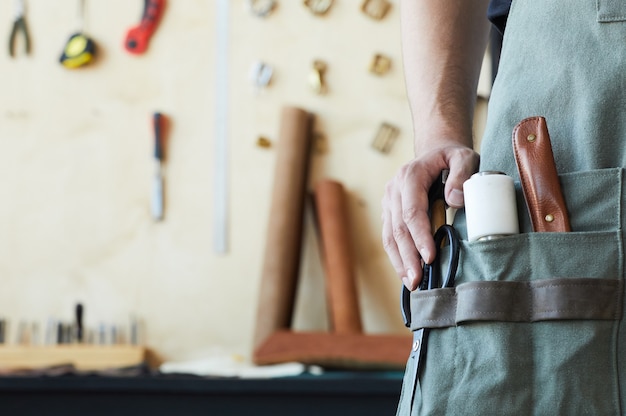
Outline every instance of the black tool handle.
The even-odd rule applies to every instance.
[[[76,306],[75,314],[76,316],[76,338],[79,343],[82,343],[83,339],[83,305],[79,303]]]
[[[428,210],[428,214],[431,224],[431,232],[434,234],[438,228],[446,223],[446,213],[447,205],[445,201],[445,184],[448,174],[448,170],[442,170],[437,178],[430,187],[428,194],[429,205]]]
[[[164,117],[160,112],[155,112],[153,116],[153,126],[155,138],[154,155],[155,158],[160,161],[163,161],[164,157],[163,133],[164,127]]]
[[[428,209],[428,215],[431,221],[432,232],[435,234],[439,227],[445,224],[446,214],[446,208],[444,190],[448,174],[448,170],[443,170],[431,186],[428,193],[429,206]],[[403,320],[406,327],[410,327],[411,323],[410,294],[410,290],[403,285],[401,289],[400,303]],[[420,290],[427,290],[429,285],[436,283],[432,281],[432,266],[428,264],[424,264],[422,281],[419,287]]]

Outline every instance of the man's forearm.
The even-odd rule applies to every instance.
[[[488,0],[402,0],[401,5],[402,40],[404,67],[407,92],[413,119],[415,147],[416,154],[422,153],[428,148],[435,146],[441,141],[455,141],[468,146],[472,146],[472,124],[477,85],[490,27],[486,15]]]

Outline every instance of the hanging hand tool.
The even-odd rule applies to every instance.
[[[75,308],[75,331],[76,339],[78,343],[83,343],[84,339],[84,334],[83,313],[84,309],[82,304],[78,303]]]
[[[164,215],[164,184],[162,166],[164,159],[164,145],[163,140],[165,124],[165,120],[163,114],[156,112],[153,116],[153,125],[155,137],[154,155],[156,162],[156,170],[153,182],[151,204],[151,210],[153,218],[156,222],[162,220]]]
[[[267,17],[277,7],[276,0],[247,0],[246,6],[249,11],[256,16],[261,17]]]
[[[146,51],[150,39],[153,34],[162,15],[165,7],[165,0],[144,0],[144,9],[140,24],[130,29],[127,33],[125,43],[125,47],[128,52],[135,54],[141,54]]]
[[[215,98],[215,132],[213,136],[214,146],[213,152],[214,186],[213,226],[214,250],[217,254],[226,254],[229,248],[228,234],[229,218],[229,151],[229,81],[230,77],[229,62],[230,47],[229,26],[231,11],[231,0],[218,0],[216,4],[215,25],[215,82],[214,86]]]
[[[66,43],[62,54],[59,60],[62,65],[71,69],[83,66],[91,62],[95,55],[95,45],[93,41],[83,33],[84,11],[84,0],[80,0],[79,20],[80,18],[79,30],[71,36]]]
[[[70,37],[65,46],[62,54],[60,58],[60,63],[66,67],[71,69],[80,67],[85,65],[92,61],[95,53],[95,45],[93,41],[82,33],[75,33]]]
[[[14,0],[15,17],[10,35],[9,44],[9,53],[11,57],[15,57],[15,47],[16,39],[18,32],[22,32],[24,39],[24,50],[26,54],[30,54],[30,39],[24,17],[24,11],[25,9],[24,0]]]

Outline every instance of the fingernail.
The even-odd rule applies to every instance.
[[[434,260],[431,258],[431,254],[429,250],[425,247],[419,250],[421,256],[425,263],[429,264]]]
[[[407,269],[407,277],[403,278],[404,285],[408,288],[406,289],[412,290],[416,285],[416,276],[415,272],[411,269]]]
[[[448,197],[448,201],[449,205],[454,206],[462,206],[464,203],[464,199],[463,192],[458,189],[453,189],[450,193]]]
[[[411,269],[410,268],[407,272],[407,277],[411,283],[411,286],[415,281],[416,275],[414,271]]]

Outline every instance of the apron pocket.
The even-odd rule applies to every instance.
[[[467,292],[487,286],[490,298],[484,302],[473,294],[454,312],[455,320],[436,311],[432,317],[448,321],[440,325],[422,325],[438,329],[431,329],[416,402],[423,414],[487,414],[510,415],[578,414],[597,415],[621,414],[618,369],[618,329],[622,316],[623,292],[623,242],[621,226],[622,169],[605,169],[568,174],[560,177],[574,232],[562,233],[524,233],[488,241],[462,242],[455,288],[411,293],[412,311],[419,311],[425,303],[420,304],[420,297],[436,297],[438,302],[451,302],[450,298],[467,296]],[[443,304],[429,301],[434,311]],[[502,289],[502,299],[498,300],[498,291]]]
[[[626,4],[621,0],[596,0],[597,17],[597,21],[601,23],[618,22],[626,20]]]
[[[426,358],[420,379],[421,397],[417,400],[426,414],[454,414],[462,409],[468,414],[493,414],[506,415],[533,414],[580,414],[597,415],[620,414],[617,362],[617,333],[623,300],[622,261],[622,240],[620,231],[604,232],[539,233],[522,234],[489,241],[463,242],[458,276],[457,295],[468,289],[493,284],[492,298],[502,286],[504,302],[495,306],[514,311],[511,315],[484,317],[479,310],[490,306],[476,301],[476,318],[471,318],[471,311],[456,310],[463,318],[445,328],[431,330]],[[595,308],[584,299],[585,287],[602,293],[589,293],[590,298],[601,296],[603,304]],[[427,293],[413,292],[412,297],[412,310],[420,310],[419,296]],[[443,300],[456,289],[429,290]],[[529,314],[515,312],[516,305],[522,305],[521,310],[529,309]],[[587,311],[593,315],[591,320],[586,315]],[[576,308],[576,298],[582,303]],[[467,283],[469,273],[473,282]]]

